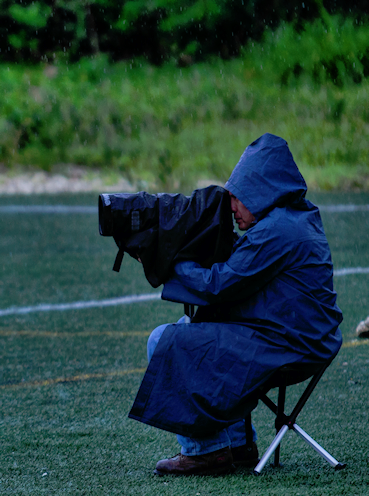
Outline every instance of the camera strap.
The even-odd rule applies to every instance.
[[[124,255],[124,250],[123,248],[119,248],[119,250],[116,256],[115,263],[114,261],[113,271],[119,272],[121,267],[122,262]]]

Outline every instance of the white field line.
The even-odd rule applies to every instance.
[[[82,301],[60,304],[42,304],[33,306],[19,307],[12,307],[0,310],[0,317],[9,315],[22,314],[27,314],[33,312],[66,311],[65,310],[81,309],[122,305],[143,302],[153,300],[157,300],[161,298],[161,293],[153,293],[149,294],[134,295],[103,300]],[[32,205],[28,206],[22,205],[8,205],[6,206],[0,206],[0,213],[8,213],[13,214],[17,213],[50,214],[65,214],[69,213],[96,214],[98,211],[97,207],[89,206],[41,205]],[[340,212],[369,211],[369,205],[361,205],[343,204],[341,205],[328,205],[319,207],[321,211],[332,212]],[[369,268],[355,267],[357,268],[346,268],[335,270],[334,274],[336,277],[354,274],[365,274],[369,273]]]
[[[98,214],[98,206],[78,206],[56,205],[4,205],[0,207],[0,214],[15,214],[19,213],[30,214],[70,214],[74,213],[81,214]],[[323,205],[319,207],[320,211],[332,213],[348,212],[363,211],[369,211],[369,204],[360,205],[348,204],[340,204],[338,205]]]
[[[11,307],[6,309],[0,310],[0,317],[5,316],[19,314],[26,314],[34,312],[46,312],[55,311],[76,310],[90,308],[113,306],[157,300],[161,298],[161,293],[152,293],[148,294],[134,295],[101,300],[80,301],[60,304],[42,304],[33,306],[17,307]]]
[[[90,308],[124,305],[125,304],[131,304],[162,299],[161,298],[161,293],[152,293],[148,294],[134,295],[101,300],[80,301],[60,304],[42,304],[33,306],[17,307],[12,307],[5,309],[0,309],[0,317],[19,314],[28,314],[34,312],[44,312],[57,311],[76,310]],[[343,268],[334,271],[334,276],[337,277],[355,274],[369,274],[369,267],[358,267],[354,268]]]
[[[346,204],[343,204],[339,205],[323,205],[319,207],[319,210],[325,212],[330,212],[335,213],[346,212],[365,211],[369,211],[369,206],[368,204],[360,205]]]
[[[334,271],[334,276],[339,277],[339,276],[343,276],[355,274],[368,274],[369,272],[369,267],[358,267],[354,268],[346,268],[338,269]]]
[[[0,206],[0,214],[15,214],[19,213],[28,214],[68,214],[72,213],[85,214],[98,214],[98,207],[90,206],[78,206],[56,205],[7,205],[3,206]]]

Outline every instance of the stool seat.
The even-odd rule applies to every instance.
[[[277,370],[269,380],[265,384],[266,387],[270,389],[278,387],[282,384],[288,386],[300,383],[305,381],[311,377],[322,369],[322,364],[305,364],[299,363],[297,364],[292,364],[284,366]]]

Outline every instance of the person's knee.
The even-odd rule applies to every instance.
[[[147,351],[148,361],[150,362],[152,356],[159,341],[161,336],[163,333],[165,329],[169,324],[163,324],[154,329],[150,335],[148,339],[147,346]]]
[[[147,351],[148,361],[150,362],[151,358],[160,339],[163,333],[169,324],[162,324],[153,330],[148,339],[147,346]],[[185,322],[185,318],[183,315],[177,322],[177,324],[182,324]]]

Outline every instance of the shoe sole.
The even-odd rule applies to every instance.
[[[161,476],[169,476],[167,475],[174,476],[212,476],[223,475],[227,473],[231,473],[235,471],[236,468],[233,463],[231,466],[219,467],[212,469],[195,472],[167,472],[161,471],[156,469],[153,471],[154,475]]]

